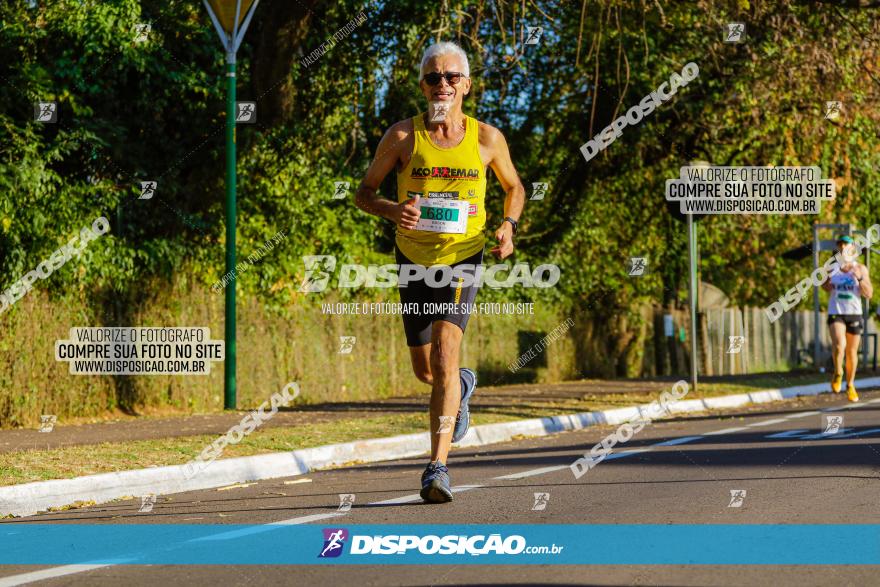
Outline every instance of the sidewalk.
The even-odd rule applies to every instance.
[[[471,403],[474,411],[521,419],[591,410],[589,404],[601,403],[610,407],[630,405],[634,402],[650,401],[677,379],[668,377],[654,380],[609,380],[589,379],[553,384],[526,384],[492,387],[479,387]],[[66,426],[62,420],[51,433],[41,433],[35,429],[0,430],[0,453],[24,450],[48,450],[63,447],[195,436],[223,434],[240,421],[246,412],[257,406],[241,406],[238,412],[169,417],[142,417],[101,423]],[[314,404],[279,410],[278,414],[263,425],[261,429],[307,426],[362,417],[401,414],[427,414],[429,389],[426,385],[423,397],[405,397],[371,401]],[[804,383],[821,380],[810,375],[785,373],[704,378],[699,393],[708,396],[732,392],[723,389],[729,384],[757,389],[787,385],[786,381],[795,378]]]

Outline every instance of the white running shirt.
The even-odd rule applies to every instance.
[[[859,284],[856,278],[853,276],[852,271],[846,272],[841,271],[839,267],[835,266],[832,270],[829,278],[832,288],[828,305],[828,315],[861,315],[862,311],[861,294]]]

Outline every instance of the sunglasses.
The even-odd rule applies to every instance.
[[[466,76],[459,72],[446,72],[442,74],[437,72],[432,72],[424,76],[423,79],[428,85],[435,86],[439,84],[442,78],[445,78],[449,85],[455,85],[460,82],[461,78]]]

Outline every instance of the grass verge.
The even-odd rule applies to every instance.
[[[210,443],[216,439],[217,435],[197,435],[170,438],[56,448],[47,450],[31,449],[0,453],[0,486],[5,486],[54,479],[66,479],[86,475],[171,465],[180,465],[195,457]],[[332,421],[299,426],[258,429],[237,444],[226,446],[222,458],[229,458],[315,447],[324,445],[424,431],[428,420],[426,413],[400,413],[363,417],[352,416]],[[653,395],[641,394],[589,394],[550,401],[543,399],[493,407],[475,407],[472,413],[472,424],[477,425],[564,414],[608,409],[651,402]],[[720,383],[699,384],[699,394],[690,393],[685,399],[689,399],[755,391],[761,387],[751,382],[747,385]],[[785,385],[814,383],[825,379],[812,375],[806,375],[794,383],[791,377],[786,378]],[[769,377],[764,388],[778,387],[784,384]]]

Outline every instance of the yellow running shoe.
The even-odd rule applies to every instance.
[[[847,397],[850,402],[859,402],[859,397],[855,388],[853,385],[848,384],[847,389]]]
[[[833,393],[840,393],[841,390],[843,374],[841,373],[835,375],[832,380],[831,384],[831,388]]]

